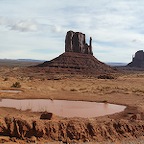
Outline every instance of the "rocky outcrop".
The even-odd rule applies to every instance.
[[[90,40],[89,45],[87,44],[85,38],[85,34],[84,34],[80,32],[78,32],[68,31],[66,35],[65,42],[65,52],[73,52],[85,54],[91,54],[91,55],[93,54],[92,49],[92,39],[90,36]]]
[[[68,31],[66,35],[65,44],[65,53],[62,54],[54,59],[50,61],[47,61],[41,64],[37,65],[37,67],[45,67],[47,68],[47,72],[52,73],[61,73],[80,74],[102,74],[114,72],[116,71],[109,66],[103,63],[98,60],[93,56],[92,47],[92,40],[91,36],[90,39],[89,46],[85,41],[85,34],[78,32]]]
[[[128,120],[122,119],[118,120],[114,119],[109,119],[106,121],[100,120],[102,121],[98,121],[95,119],[70,119],[48,120],[31,120],[27,121],[20,118],[16,118],[6,117],[5,120],[6,125],[1,124],[0,126],[0,130],[1,136],[6,135],[12,137],[17,137],[15,138],[26,140],[26,139],[34,137],[40,139],[40,138],[45,139],[48,141],[61,141],[65,143],[75,143],[84,142],[95,141],[93,142],[112,141],[126,139],[132,139],[142,137],[144,133],[144,121],[142,120]]]
[[[132,62],[128,64],[128,66],[133,67],[135,67],[144,68],[144,54],[143,50],[140,50],[136,52],[134,58],[133,56]]]

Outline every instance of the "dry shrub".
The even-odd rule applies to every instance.
[[[4,81],[8,81],[8,78],[4,78]]]
[[[114,79],[114,77],[110,75],[100,75],[96,78],[101,79]]]
[[[10,87],[16,88],[20,88],[21,86],[20,82],[17,82],[13,83],[14,84]]]

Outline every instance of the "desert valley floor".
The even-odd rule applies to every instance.
[[[144,73],[141,71],[119,70],[115,73],[109,74],[111,76],[110,79],[105,79],[98,77],[98,75],[92,76],[73,74],[61,74],[57,73],[53,74],[48,73],[46,69],[42,68],[40,69],[35,67],[31,68],[15,66],[14,67],[6,66],[0,66],[0,90],[21,90],[21,93],[9,93],[2,91],[0,93],[0,99],[8,98],[13,99],[49,99],[53,100],[58,99],[62,100],[89,101],[101,102],[115,104],[123,105],[127,106],[124,111],[116,114],[99,117],[85,118],[67,118],[58,116],[54,114],[53,115],[52,119],[48,120],[39,119],[42,113],[38,112],[31,112],[30,110],[22,111],[12,108],[0,107],[0,143],[48,143],[96,143],[100,144],[107,143],[105,144],[116,143],[130,144],[137,143],[142,144],[144,137]],[[12,87],[12,85],[17,82],[19,82],[21,86],[20,88]]]

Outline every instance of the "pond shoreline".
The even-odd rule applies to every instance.
[[[46,111],[51,112],[59,116],[68,117],[85,117],[83,118],[90,117],[96,117],[101,116],[108,115],[116,113],[123,111],[126,107],[121,105],[117,105],[106,103],[87,102],[85,101],[75,101],[61,100],[57,100],[39,99],[25,99],[21,100],[13,99],[1,99],[0,103],[0,107],[4,107],[15,108],[19,110],[26,110],[28,109],[32,111],[33,112],[42,112]]]

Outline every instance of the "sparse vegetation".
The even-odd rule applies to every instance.
[[[132,92],[137,93],[144,93],[144,90],[138,89],[133,89]]]
[[[69,90],[71,91],[77,91],[77,90],[73,88],[71,89]]]
[[[107,100],[103,100],[102,103],[108,103],[108,101]]]
[[[8,80],[7,76],[5,79],[4,77],[4,81],[8,81]]]
[[[114,79],[114,77],[110,75],[100,75],[96,78],[101,79]]]
[[[14,83],[13,83],[11,87],[16,88],[20,88],[21,86],[20,82],[16,82]]]

